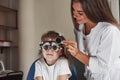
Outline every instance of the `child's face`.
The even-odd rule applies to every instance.
[[[43,56],[46,60],[47,64],[50,65],[54,64],[62,53],[61,52],[61,48],[58,43],[54,42],[56,41],[54,40],[49,39],[45,41],[42,46],[42,50]]]

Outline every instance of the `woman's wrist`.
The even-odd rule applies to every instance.
[[[79,49],[74,56],[75,58],[79,53]]]

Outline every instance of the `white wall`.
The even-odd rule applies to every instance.
[[[35,25],[36,31],[36,38],[39,43],[40,39],[40,38],[43,33],[49,30],[54,30],[60,32],[65,35],[66,38],[69,39],[74,39],[73,30],[73,25],[71,20],[70,7],[70,0],[35,0],[35,23],[36,27]]]
[[[63,33],[67,39],[71,39],[74,40],[73,26],[71,17],[70,4],[70,0],[54,0],[54,6],[53,4],[54,14],[54,20],[56,21],[53,22],[54,26],[54,28],[58,31]]]
[[[120,17],[119,12],[120,11],[119,6],[119,0],[109,0],[110,2],[111,9],[114,16],[118,22],[120,22],[120,18],[119,20]]]
[[[20,70],[22,70],[24,74],[23,79],[24,80],[26,80],[27,74],[30,67],[30,66],[35,59],[37,55],[37,50],[35,42],[36,42],[35,31],[35,25],[34,21],[35,23],[34,16],[34,0],[20,0],[19,10],[19,14],[18,19],[20,20],[18,20],[19,22],[18,23],[19,27],[18,25],[19,29],[19,50],[20,54],[19,55],[20,63],[19,68],[20,66]]]

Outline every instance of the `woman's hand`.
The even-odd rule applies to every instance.
[[[65,40],[63,42],[62,40],[62,45],[63,43],[66,47],[68,52],[69,51],[70,52],[72,56],[76,56],[78,54],[79,50],[77,46],[77,43],[75,41]]]
[[[90,57],[82,52],[78,49],[77,44],[75,41],[65,40],[61,42],[63,43],[61,44],[64,44],[69,52],[70,52],[72,56],[73,56],[84,64],[88,66],[89,66],[89,59]]]

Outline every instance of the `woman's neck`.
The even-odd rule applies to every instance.
[[[95,23],[86,23],[85,26],[85,35],[88,35],[91,31],[91,29],[95,27],[97,24]]]

